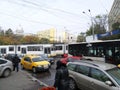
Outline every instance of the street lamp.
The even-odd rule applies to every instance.
[[[89,17],[91,19],[92,29],[93,40],[95,40],[94,33],[94,28],[93,19],[90,9],[88,11],[90,14],[90,16],[88,15],[83,11],[83,13]]]

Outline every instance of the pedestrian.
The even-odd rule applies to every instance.
[[[62,63],[61,61],[57,61],[57,64],[55,78],[54,87],[58,90],[69,90],[69,75],[67,67],[63,64]]]
[[[16,53],[12,60],[13,66],[13,70],[14,72],[16,68],[17,72],[19,71],[19,64],[20,60],[18,56],[17,55]]]

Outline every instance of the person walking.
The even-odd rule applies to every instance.
[[[57,64],[55,78],[54,87],[58,90],[69,90],[69,75],[67,67],[63,64],[62,63],[61,61],[57,61]]]
[[[16,53],[12,60],[13,66],[13,70],[14,72],[16,68],[17,73],[19,70],[19,64],[20,60],[18,56],[17,55]]]

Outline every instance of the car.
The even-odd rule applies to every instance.
[[[24,69],[28,69],[33,71],[33,73],[36,73],[38,71],[43,71],[47,70],[48,72],[50,65],[50,63],[39,56],[33,55],[25,55],[21,60],[20,65],[21,63],[21,68]]]
[[[7,59],[11,61],[12,61],[13,57],[14,59],[15,54],[7,54],[5,57],[5,59]],[[19,58],[21,60],[23,56],[18,54],[17,55]]]
[[[64,64],[66,65],[68,62],[72,62],[77,61],[81,59],[81,57],[75,56],[67,56],[69,57],[62,58],[60,61]]]
[[[117,66],[112,64],[99,61],[92,61],[82,60],[78,62],[71,62],[67,63],[67,67],[69,72],[69,82],[70,90],[77,90],[77,88],[81,90],[120,90],[120,68]]]
[[[11,72],[12,72],[13,68],[12,62],[6,59],[0,58],[0,77],[6,77],[10,76]]]
[[[11,61],[12,61],[12,60],[15,55],[16,54],[6,54],[5,59],[7,59]]]
[[[40,56],[49,62],[50,62],[51,65],[55,63],[55,59],[51,57],[48,57],[48,55],[40,55]]]

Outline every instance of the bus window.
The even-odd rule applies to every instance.
[[[88,54],[89,56],[93,56],[94,52],[93,54],[93,48],[91,47],[89,47]]]
[[[115,58],[116,64],[119,64],[120,62],[120,47],[115,47],[115,56],[114,54]]]

